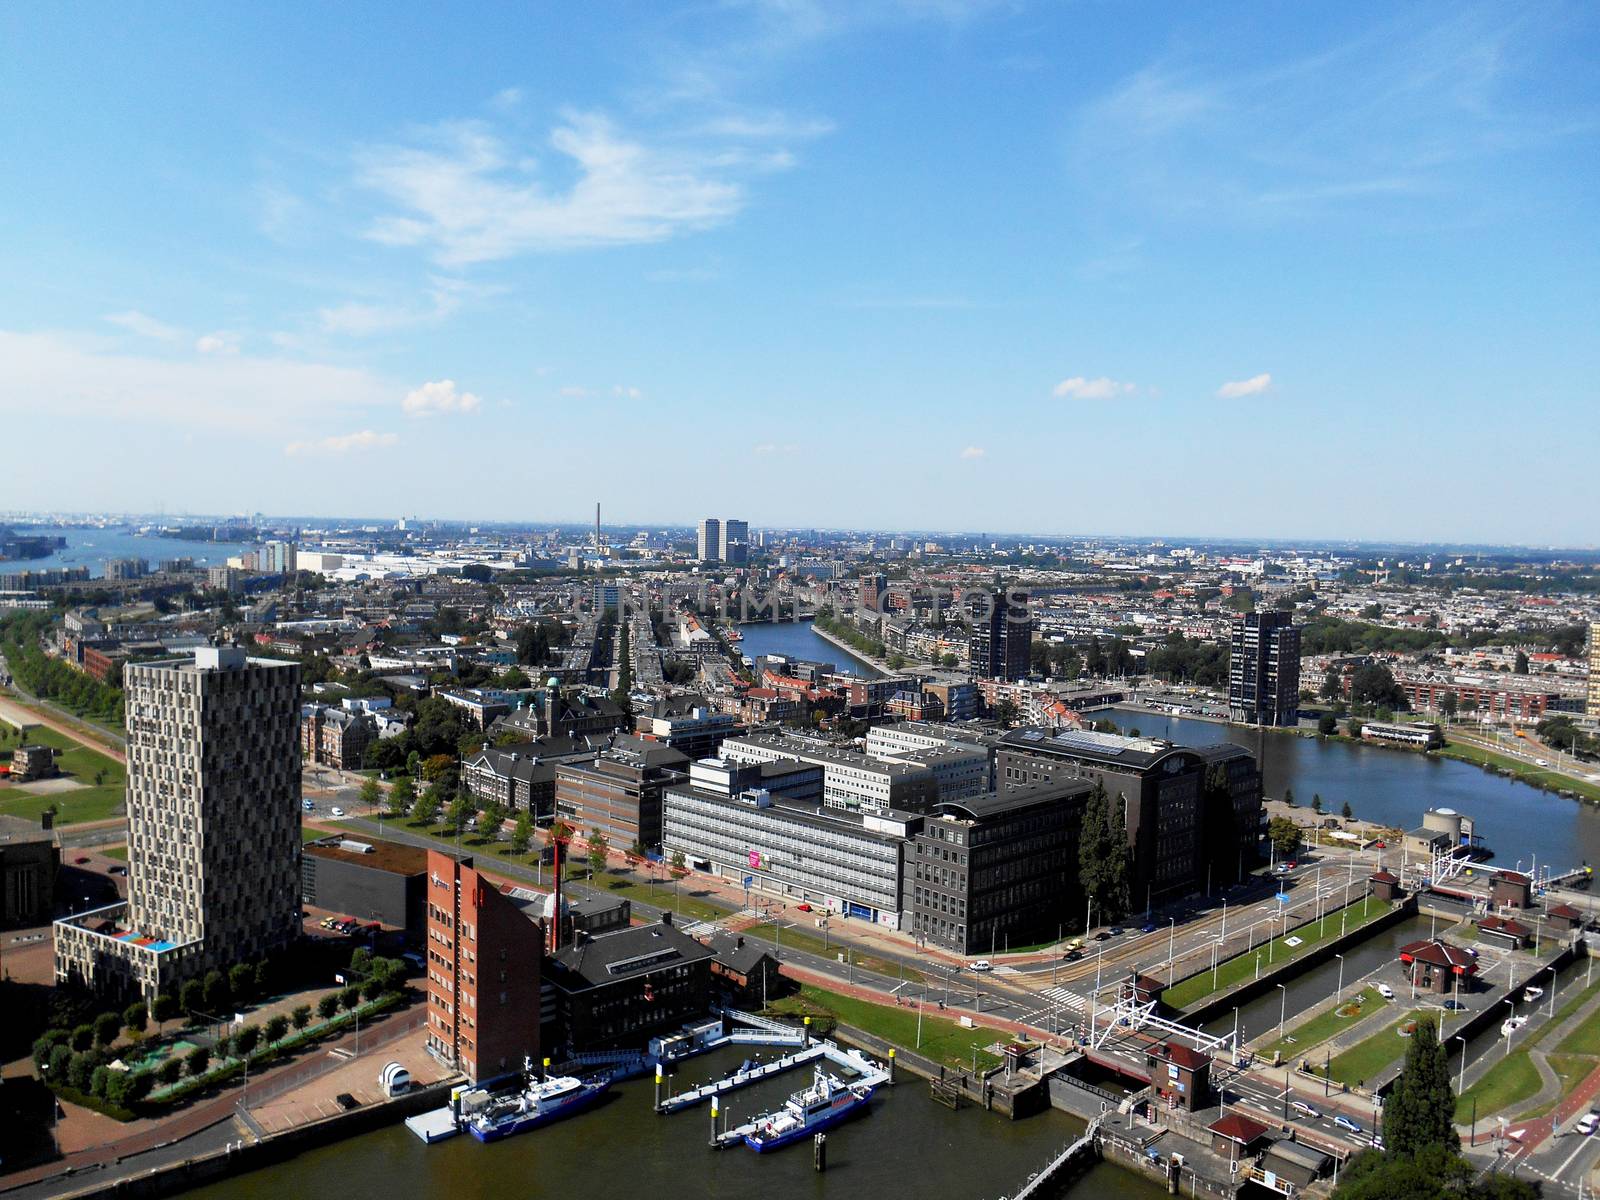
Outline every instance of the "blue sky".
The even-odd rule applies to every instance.
[[[1600,486],[1597,204],[1600,12],[1589,6],[1032,4],[916,0],[691,4],[258,6],[9,4],[0,11],[0,406],[9,436],[0,506],[584,520],[598,499],[616,521],[669,523],[734,512],[758,524],[1596,544]]]

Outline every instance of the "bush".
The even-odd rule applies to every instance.
[[[184,1071],[184,1064],[177,1057],[170,1057],[161,1064],[157,1071],[160,1081],[164,1084],[169,1085],[177,1083]]]
[[[148,1007],[143,1001],[137,1001],[127,1006],[122,1015],[122,1022],[125,1028],[133,1031],[142,1033],[146,1030],[148,1023]]]
[[[94,1042],[94,1027],[90,1024],[84,1023],[76,1026],[71,1033],[70,1043],[73,1050],[81,1052],[90,1049]]]
[[[90,1080],[90,1093],[99,1098],[108,1099],[108,1086],[111,1076],[121,1072],[112,1072],[107,1066],[101,1065],[93,1069]]]
[[[151,1013],[151,1017],[160,1025],[163,1025],[177,1016],[179,1011],[177,1000],[169,994],[160,994],[155,999]]]
[[[74,1054],[67,1065],[67,1084],[81,1092],[92,1094],[92,1083],[94,1071],[100,1064],[99,1058],[91,1052],[80,1052]]]
[[[121,1015],[116,1013],[103,1013],[96,1017],[93,1026],[93,1033],[94,1041],[97,1046],[108,1046],[116,1040],[122,1029],[123,1023]]]
[[[339,997],[332,992],[321,997],[317,1005],[317,1011],[320,1017],[325,1020],[330,1019],[338,1012],[340,1005]]]
[[[63,1043],[52,1048],[48,1062],[48,1078],[55,1083],[66,1083],[68,1076],[70,1063],[74,1053],[67,1044]]]
[[[33,1044],[32,1055],[36,1070],[44,1068],[51,1060],[51,1055],[56,1048],[65,1045],[69,1036],[65,1030],[52,1029],[40,1036]]]
[[[219,1035],[216,1040],[213,1047],[213,1052],[216,1058],[220,1060],[229,1057],[232,1053],[232,1039],[226,1035]]]
[[[253,1053],[260,1041],[261,1031],[259,1027],[254,1025],[247,1025],[240,1029],[234,1036],[233,1040],[236,1051],[239,1056],[246,1057]]]
[[[146,1070],[126,1074],[123,1103],[129,1106],[135,1105],[147,1098],[153,1088],[155,1077],[154,1072]]]
[[[273,972],[267,960],[261,960],[252,967],[252,983],[256,997],[264,998],[272,994]]]
[[[185,1058],[185,1062],[189,1076],[197,1078],[203,1075],[209,1067],[211,1059],[211,1052],[208,1048],[201,1046],[190,1051]]]

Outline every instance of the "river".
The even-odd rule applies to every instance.
[[[1348,800],[1356,817],[1406,829],[1419,827],[1426,809],[1448,807],[1474,818],[1477,832],[1494,852],[1496,865],[1530,867],[1534,861],[1561,871],[1600,859],[1600,808],[1560,797],[1466,763],[1405,751],[1166,716],[1141,710],[1116,710],[1103,714],[1124,729],[1193,746],[1229,741],[1251,749],[1262,763],[1266,795],[1277,799],[1290,787],[1298,804],[1306,807],[1320,793],[1325,811],[1336,815]]]
[[[843,669],[868,677],[878,677],[882,672],[852,653],[824,639],[815,632],[810,621],[794,622],[746,623],[737,626],[743,637],[739,647],[741,652],[752,659],[763,654],[774,654],[811,661],[831,662]]]
[[[26,528],[26,535],[66,537],[66,548],[44,558],[8,560],[0,564],[0,572],[88,566],[92,578],[104,577],[106,561],[139,558],[147,560],[153,569],[162,559],[192,558],[197,566],[222,565],[228,557],[241,554],[250,548],[248,544],[192,541],[137,534],[126,528]]]
[[[268,1200],[338,1191],[340,1200],[389,1200],[402,1195],[543,1198],[644,1193],[661,1200],[703,1200],[758,1196],[768,1200],[818,1200],[916,1195],[985,1200],[1013,1193],[1083,1128],[1080,1121],[1052,1111],[1016,1123],[972,1107],[953,1112],[931,1100],[926,1081],[903,1073],[897,1086],[879,1089],[868,1115],[828,1133],[826,1173],[815,1174],[809,1143],[760,1156],[741,1147],[718,1152],[708,1148],[709,1109],[661,1117],[653,1112],[653,1082],[645,1077],[617,1085],[608,1104],[568,1121],[488,1146],[465,1136],[427,1147],[399,1125],[364,1135],[195,1192],[203,1200]],[[1117,1167],[1101,1163],[1057,1195],[1075,1200],[1153,1200],[1165,1191]],[[771,1109],[807,1081],[802,1069],[730,1097],[734,1123]],[[676,1092],[735,1068],[744,1055],[731,1048],[684,1064],[673,1087]]]

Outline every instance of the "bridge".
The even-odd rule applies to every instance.
[[[1081,1158],[1092,1158],[1097,1154],[1096,1147],[1099,1125],[1099,1117],[1090,1122],[1084,1134],[1078,1139],[1064,1148],[1050,1163],[1030,1178],[1020,1191],[1013,1196],[1001,1200],[1028,1200],[1046,1188],[1051,1186],[1057,1175]]]

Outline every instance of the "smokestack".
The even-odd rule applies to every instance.
[[[597,500],[596,506],[594,544],[595,549],[598,554],[601,544],[601,505]]]

